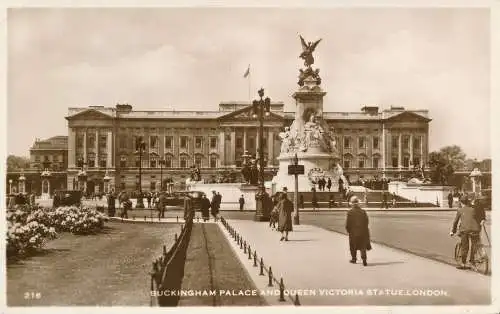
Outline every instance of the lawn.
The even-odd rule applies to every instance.
[[[116,222],[108,222],[102,234],[82,236],[65,233],[60,234],[58,238],[49,242],[38,255],[7,265],[7,306],[149,306],[150,298],[150,278],[148,274],[153,259],[161,255],[163,245],[170,247],[173,243],[175,233],[180,233],[180,224],[131,224]]]

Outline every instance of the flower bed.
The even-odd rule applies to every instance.
[[[41,248],[48,239],[52,239],[56,237],[58,232],[71,232],[75,234],[92,234],[98,232],[102,229],[107,218],[103,214],[92,208],[84,207],[80,208],[72,206],[59,207],[55,209],[51,208],[44,208],[36,206],[21,205],[7,211],[7,255],[22,255]]]

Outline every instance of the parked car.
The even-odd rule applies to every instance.
[[[79,206],[81,205],[82,191],[78,190],[60,190],[55,192],[59,198],[59,204],[62,206],[70,206],[74,205]]]

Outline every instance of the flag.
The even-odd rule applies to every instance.
[[[249,63],[248,67],[243,76],[244,78],[248,77],[248,76],[250,73],[250,65]]]

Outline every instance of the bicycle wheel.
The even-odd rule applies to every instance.
[[[480,245],[476,251],[475,261],[475,265],[476,271],[486,275],[489,271],[489,257],[483,245]]]
[[[457,242],[455,246],[454,253],[454,258],[458,265],[461,261],[461,243],[459,242]]]

